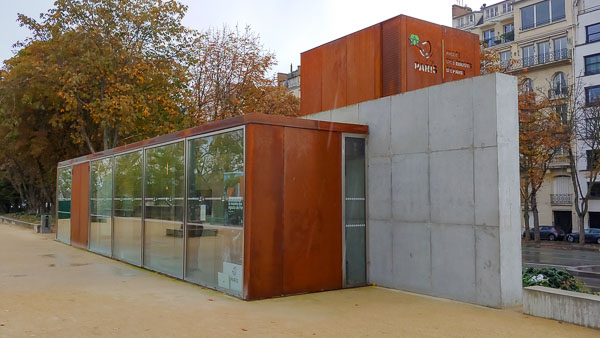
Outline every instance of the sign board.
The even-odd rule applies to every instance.
[[[301,115],[306,115],[417,89],[480,75],[479,39],[478,35],[401,15],[307,51],[301,54],[302,73],[301,82]]]

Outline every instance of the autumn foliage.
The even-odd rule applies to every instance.
[[[225,28],[200,32],[191,30],[181,23],[188,8],[175,0],[57,0],[52,9],[41,15],[39,20],[20,15],[17,20],[31,31],[32,37],[15,45],[18,51],[14,57],[5,61],[0,78],[0,170],[31,209],[42,210],[53,200],[56,163],[62,160],[110,148],[204,123],[250,112],[258,112],[287,115],[298,114],[299,101],[284,88],[278,87],[273,76],[268,75],[276,64],[275,55],[262,47],[259,36],[248,27],[243,30]]]
[[[521,197],[524,203],[524,215],[526,227],[526,236],[529,240],[529,210],[533,211],[535,240],[539,241],[539,223],[537,205],[537,194],[543,183],[551,162],[559,151],[568,146],[569,140],[566,127],[556,109],[556,102],[538,95],[534,91],[527,88],[521,88],[519,92],[519,142],[521,185]]]

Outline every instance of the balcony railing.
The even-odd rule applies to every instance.
[[[572,49],[562,49],[550,53],[546,53],[535,55],[531,57],[525,57],[514,61],[507,64],[508,71],[513,71],[521,69],[526,68],[548,64],[565,60],[572,60]]]
[[[568,89],[567,87],[558,87],[556,88],[552,88],[548,90],[548,97],[552,99],[556,99],[563,98],[568,95],[569,90]]]
[[[498,45],[505,43],[514,41],[514,31],[512,31],[499,35],[498,37],[494,37],[482,40],[486,46],[486,47],[490,47]]]
[[[571,205],[573,202],[573,195],[571,194],[551,194],[551,204],[554,205]]]

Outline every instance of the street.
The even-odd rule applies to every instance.
[[[522,248],[523,265],[524,267],[533,266],[551,266],[561,268],[592,265],[600,265],[600,251],[568,250],[546,247],[538,247],[540,248],[526,246]],[[588,287],[594,291],[600,291],[600,275],[599,278],[589,278],[577,277],[585,282]]]

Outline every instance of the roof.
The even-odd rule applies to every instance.
[[[358,134],[368,134],[368,126],[356,124],[340,123],[320,121],[273,115],[252,113],[243,115],[198,126],[133,143],[122,146],[59,162],[58,167],[67,166],[92,160],[98,158],[104,157],[150,146],[168,142],[188,137],[201,135],[207,133],[250,124],[257,124],[326,131],[351,133]]]

